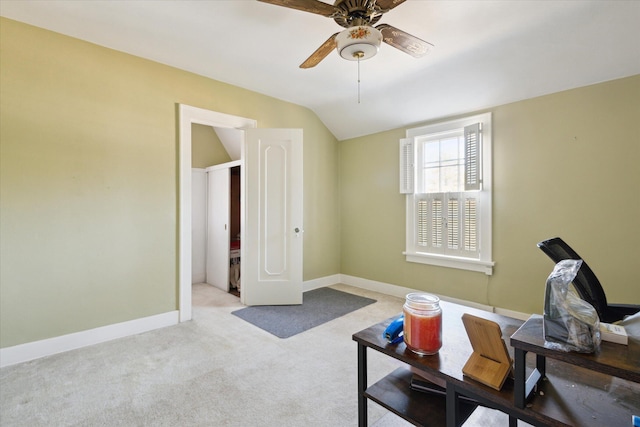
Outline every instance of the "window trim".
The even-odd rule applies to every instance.
[[[482,183],[482,189],[477,193],[481,204],[479,228],[481,231],[479,253],[479,259],[449,255],[416,251],[414,246],[415,228],[415,197],[412,186],[411,191],[404,191],[406,198],[406,241],[404,254],[406,261],[485,273],[492,276],[494,263],[492,259],[492,138],[492,117],[490,112],[481,114],[463,118],[410,129],[406,130],[406,138],[401,140],[401,153],[403,149],[403,142],[412,141],[416,138],[428,134],[439,133],[461,128],[476,123],[482,123],[482,158],[480,175]],[[415,177],[415,165],[411,164],[413,168],[412,172]]]

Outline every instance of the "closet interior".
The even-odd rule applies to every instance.
[[[192,283],[206,283],[239,296],[241,291],[241,279],[240,275],[241,261],[241,230],[240,213],[241,193],[240,166],[233,162],[227,165],[218,165],[203,169],[193,168],[192,173]]]

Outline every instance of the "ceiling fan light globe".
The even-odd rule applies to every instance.
[[[341,57],[348,60],[363,60],[368,59],[376,55],[382,40],[382,35],[380,31],[375,28],[368,26],[354,26],[340,32],[336,37],[336,48]]]

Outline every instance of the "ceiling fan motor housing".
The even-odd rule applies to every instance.
[[[337,0],[334,6],[342,11],[334,16],[333,17],[334,21],[339,25],[346,28],[359,25],[373,25],[379,21],[382,16],[382,12],[379,7],[376,6],[376,0]]]
[[[370,58],[376,55],[382,41],[382,33],[374,27],[366,26],[354,26],[339,33],[336,37],[336,48],[341,57],[348,60],[362,60]]]

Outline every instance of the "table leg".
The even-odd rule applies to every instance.
[[[537,385],[545,375],[546,369],[546,360],[544,356],[536,355],[536,367],[527,379],[526,374],[526,357],[527,351],[522,349],[516,348],[514,352],[514,374],[515,378],[514,385],[514,405],[518,408],[524,408],[528,398],[535,390]]]
[[[459,408],[458,406],[459,402],[458,395],[453,384],[447,384],[446,391],[446,423],[447,427],[458,427],[458,416]]]
[[[526,354],[527,352],[519,348],[515,348],[514,353],[514,403],[517,408],[524,408],[526,399]]]
[[[536,368],[539,373],[540,373],[541,377],[544,377],[546,374],[546,357],[541,355],[536,355]]]
[[[359,427],[367,427],[368,421],[367,398],[363,395],[367,388],[367,360],[366,347],[358,342],[358,422]]]

